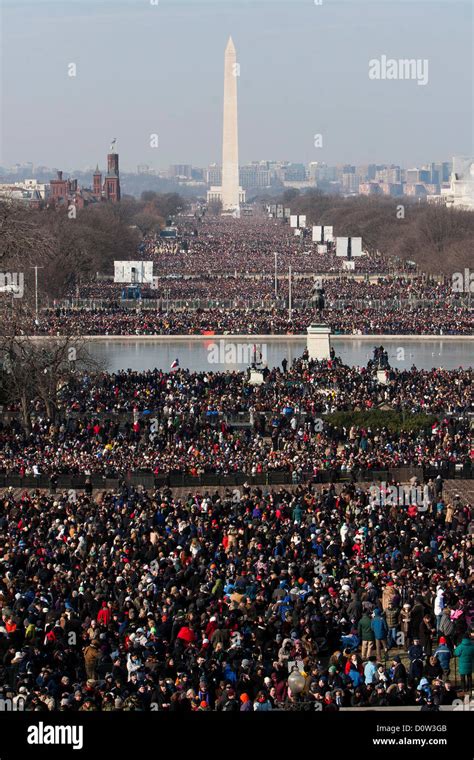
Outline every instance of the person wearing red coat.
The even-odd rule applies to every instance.
[[[102,607],[98,613],[97,618],[98,624],[107,627],[110,621],[111,617],[111,612],[107,605],[106,601],[102,602]]]
[[[185,625],[181,627],[180,631],[178,633],[177,638],[181,641],[187,646],[195,641],[195,635],[193,631],[190,627]]]

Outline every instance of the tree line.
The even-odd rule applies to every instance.
[[[137,255],[137,246],[144,236],[159,232],[169,218],[185,207],[180,195],[145,192],[139,201],[127,197],[119,203],[90,205],[76,212],[75,218],[70,218],[67,209],[30,209],[19,203],[0,202],[0,272],[11,275],[20,273],[24,279],[24,290],[21,295],[8,289],[0,294],[0,405],[18,404],[21,421],[27,431],[31,430],[31,410],[38,407],[50,420],[57,420],[60,389],[81,370],[97,371],[102,368],[89,356],[84,340],[71,334],[39,339],[31,336],[31,326],[37,317],[35,296],[34,267],[39,267],[38,288],[40,299],[45,294],[51,297],[60,297],[82,282],[92,280],[97,271],[113,273],[113,259],[134,259]]]
[[[91,204],[77,211],[72,219],[66,209],[30,209],[19,203],[0,202],[0,266],[3,271],[23,271],[28,290],[32,290],[34,273],[32,267],[37,266],[42,268],[39,287],[41,292],[51,297],[60,297],[73,287],[94,277],[97,271],[112,273],[114,260],[127,260],[135,258],[138,245],[144,236],[159,232],[168,218],[184,208],[185,203],[179,195],[174,193],[160,195],[151,191],[143,193],[139,201],[127,196],[118,204]]]
[[[431,204],[406,197],[394,198],[377,198],[362,196],[346,198],[334,195],[325,195],[315,189],[301,193],[296,190],[289,190],[284,193],[280,202],[290,206],[292,214],[307,214],[307,224],[333,225],[335,234],[339,236],[361,236],[365,250],[374,253],[379,252],[387,257],[415,261],[421,270],[429,273],[450,275],[472,265],[474,241],[474,212],[450,208],[440,204]]]

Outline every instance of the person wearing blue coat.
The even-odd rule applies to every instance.
[[[385,618],[381,615],[380,610],[376,608],[373,614],[373,618],[371,622],[371,628],[374,634],[375,639],[377,660],[381,662],[382,656],[382,647],[385,655],[388,650],[387,642],[388,628]]]
[[[452,652],[446,642],[446,637],[441,636],[439,640],[439,645],[434,653],[438,660],[440,664],[443,671],[443,675],[446,679],[449,675],[450,671],[450,661],[452,656]]]

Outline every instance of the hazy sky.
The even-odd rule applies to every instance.
[[[111,138],[116,136],[122,169],[135,170],[141,162],[157,168],[180,162],[203,166],[221,158],[223,55],[228,36],[232,33],[240,66],[238,86],[240,163],[261,159],[363,163],[392,162],[408,166],[473,152],[472,5],[468,0],[323,0],[320,6],[312,0],[181,0],[142,0],[2,0],[2,66],[0,166],[29,161],[66,169],[103,165]],[[429,82],[424,86],[412,80],[369,80],[369,60],[382,57],[428,59]],[[314,147],[314,134],[323,134],[323,147]],[[158,134],[158,148],[150,148],[150,134]],[[77,76],[68,76],[68,64],[77,64]]]

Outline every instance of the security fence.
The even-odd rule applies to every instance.
[[[209,297],[205,298],[168,298],[166,296],[158,298],[126,299],[74,298],[57,301],[52,308],[93,311],[107,309],[128,310],[177,312],[201,310],[205,311],[218,308],[244,310],[248,309],[260,312],[289,309],[288,298],[246,298],[244,294],[236,298]],[[358,299],[341,298],[326,301],[327,311],[362,310],[370,309],[382,312],[418,308],[423,309],[434,308],[436,304],[435,300],[402,298],[374,299],[370,298]],[[442,306],[471,307],[471,299],[467,296],[447,298]],[[312,308],[308,298],[294,297],[292,301],[292,310]]]
[[[93,474],[89,476],[82,474],[78,475],[58,474],[53,480],[49,475],[43,474],[37,476],[0,473],[0,488],[31,489],[35,488],[57,490],[84,490],[88,481],[93,489],[117,489],[121,483],[148,488],[161,487],[198,489],[216,487],[238,487],[246,483],[251,486],[281,486],[312,482],[316,484],[342,483],[399,482],[406,482],[415,477],[421,483],[440,474],[445,480],[474,478],[474,469],[470,463],[437,468],[431,467],[405,467],[376,470],[358,468],[347,472],[336,468],[315,471],[309,470],[296,471],[274,470],[251,475],[244,472],[226,473],[205,472],[195,476],[179,471],[164,473],[157,475],[149,471],[139,471],[120,473],[111,472],[107,475]]]

